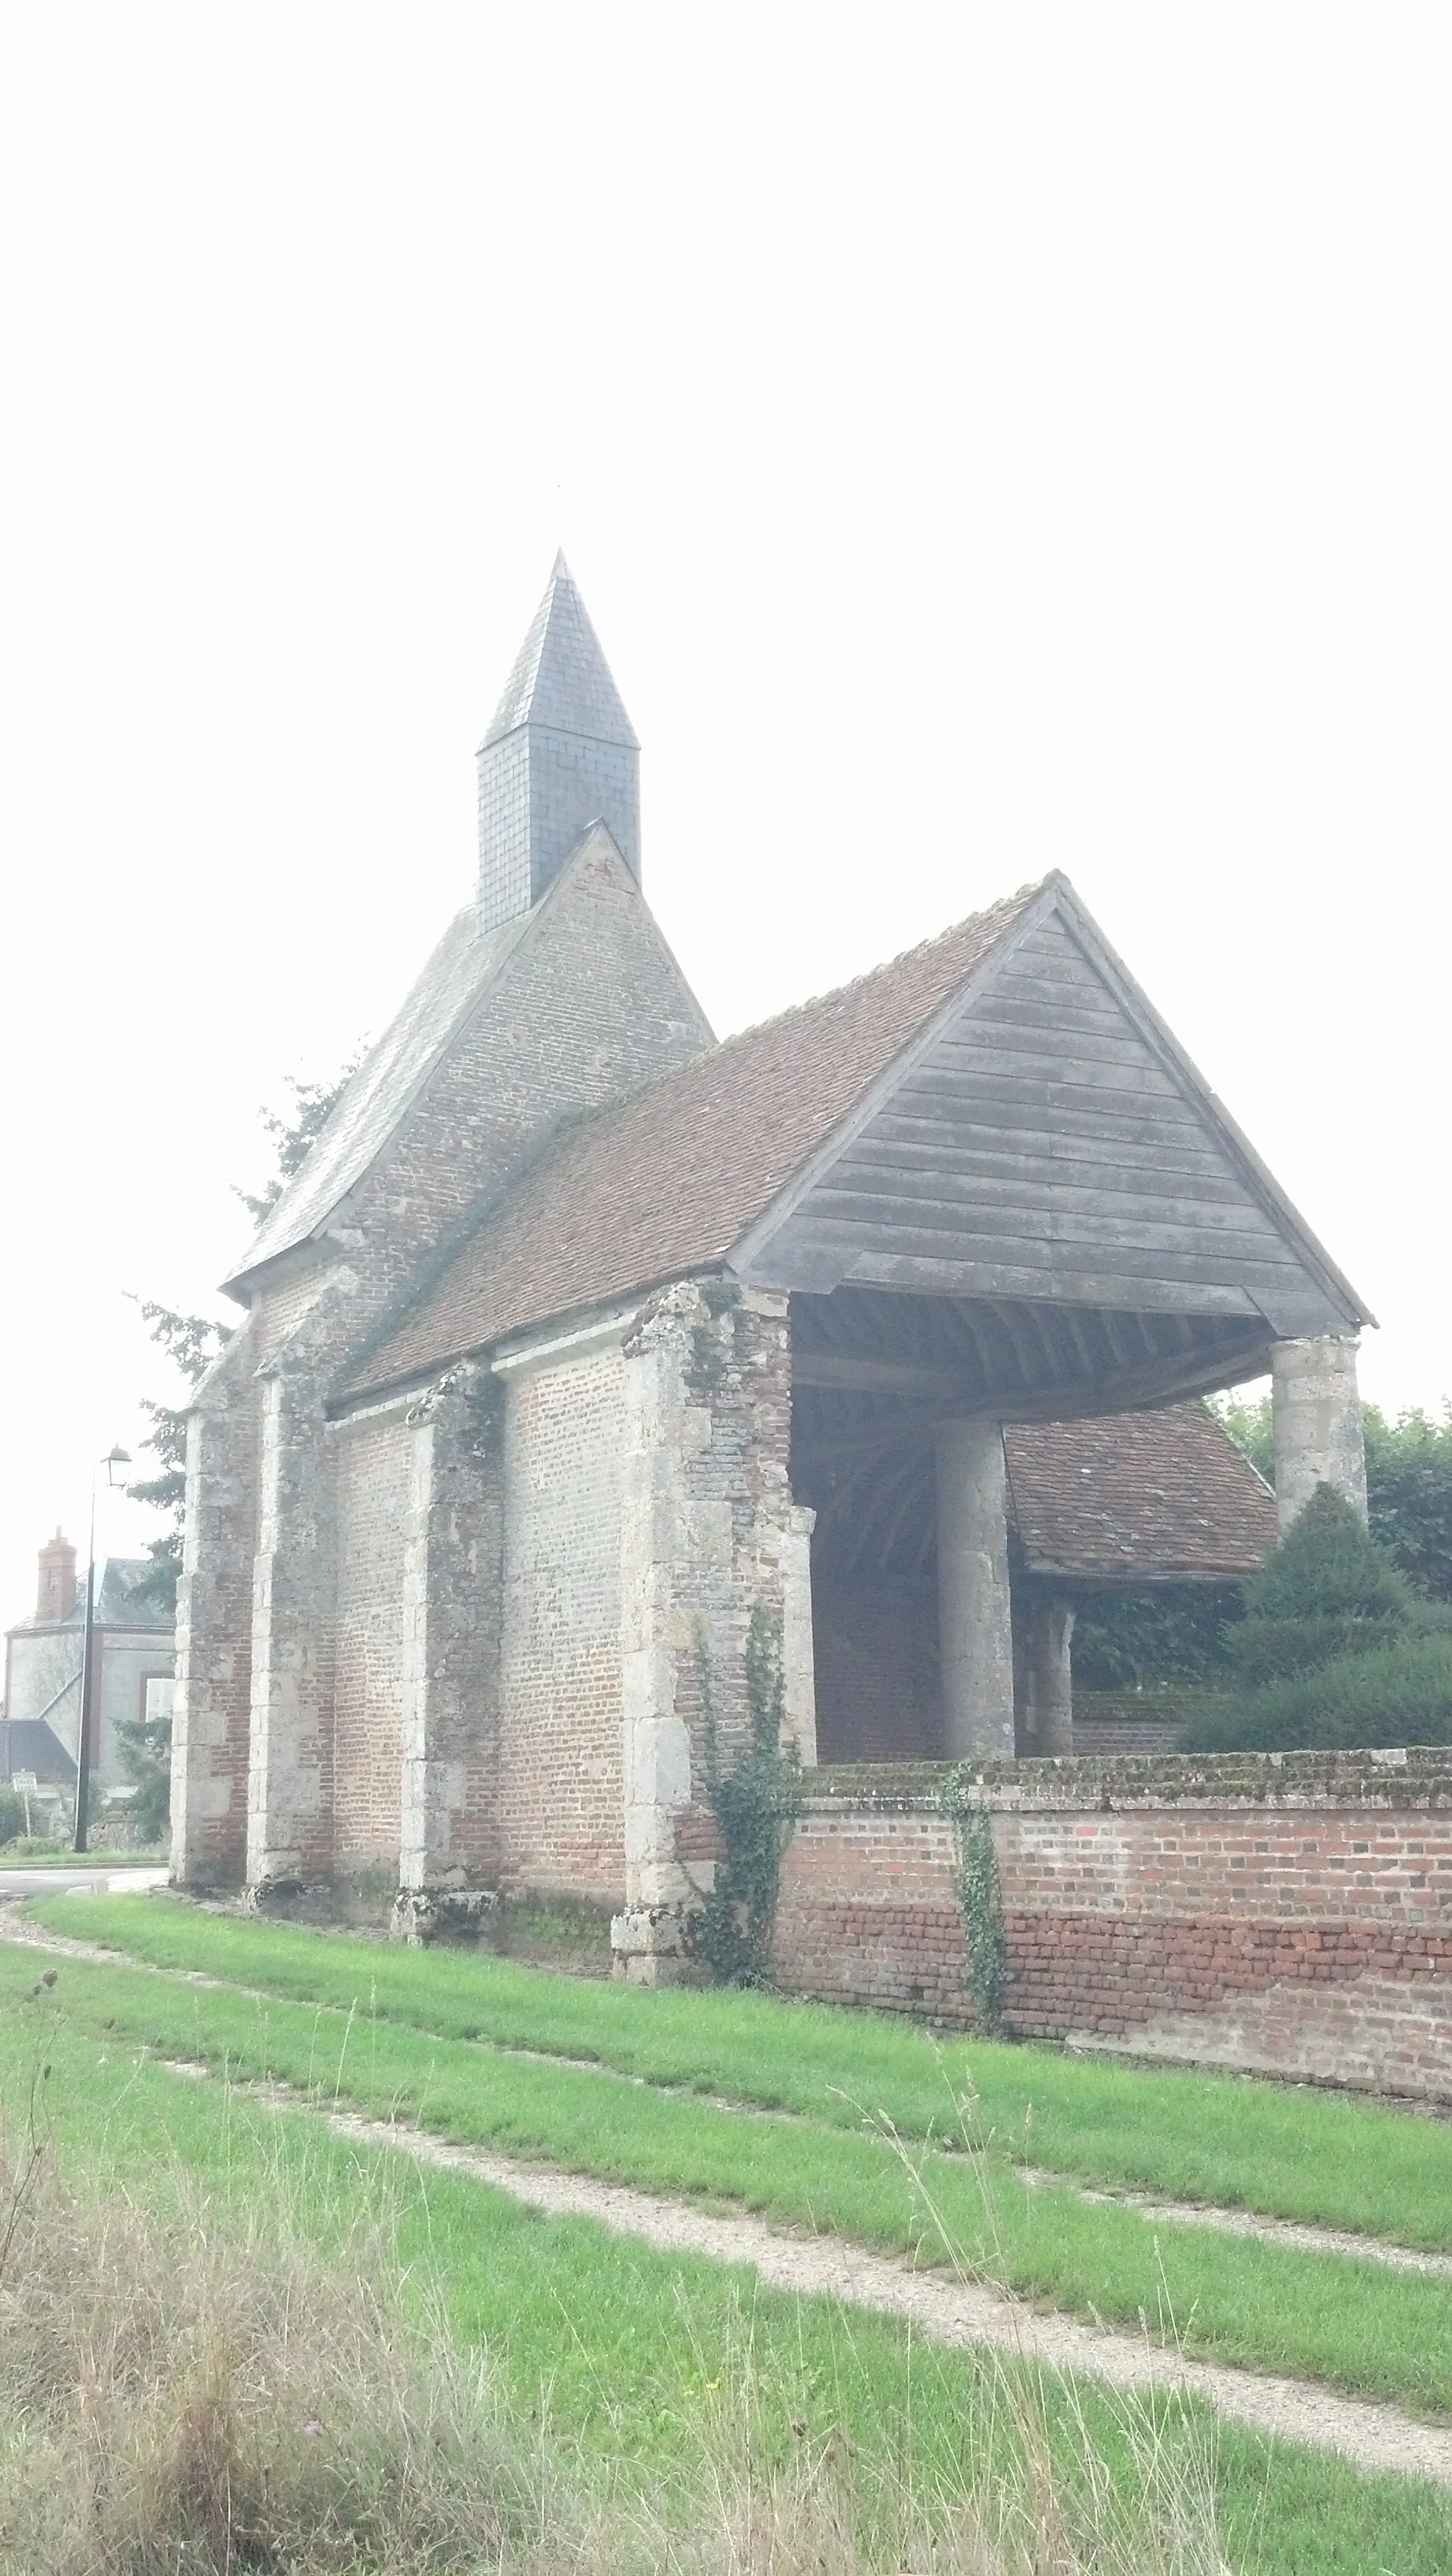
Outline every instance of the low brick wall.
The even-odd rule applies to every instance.
[[[972,1777],[972,1800],[992,1816],[1008,1947],[1005,2028],[1019,2036],[1452,2100],[1452,1759],[1440,1751],[1216,1757],[1148,1756],[984,1764]],[[795,1992],[917,2013],[963,2028],[974,2020],[963,1985],[964,1933],[955,1898],[955,1830],[938,1805],[945,1767],[860,1765],[808,1774],[802,1811],[784,1862],[775,1951],[779,1982]]]

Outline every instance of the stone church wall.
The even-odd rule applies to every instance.
[[[356,1329],[417,1275],[421,1251],[442,1238],[561,1115],[618,1098],[699,1051],[710,1034],[621,859],[603,836],[585,847],[558,884],[346,1207],[344,1239],[363,1247],[367,1293]]]
[[[621,1770],[621,1474],[623,1363],[617,1342],[543,1364],[529,1359],[505,1377],[505,1524],[498,1809],[502,1880],[508,1892],[543,1891],[618,1901],[624,1882]]]
[[[413,1436],[400,1414],[382,1420],[342,1426],[335,1432],[338,1554],[332,1753],[333,1867],[341,1878],[379,1867],[397,1873],[401,1839],[403,1600],[403,1537],[410,1509]]]
[[[1452,2100],[1452,1768],[1443,1752],[1234,1757],[1207,1763],[1149,1757],[983,1766],[981,1802],[992,1817],[1007,1942],[1006,2030],[1078,2047]],[[776,1974],[788,1990],[973,2025],[963,1985],[964,1930],[956,1902],[953,1829],[936,1804],[936,1768],[817,1773],[786,1859],[776,1935]]]

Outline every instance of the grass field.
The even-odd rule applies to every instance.
[[[325,2004],[437,2036],[594,2062],[648,2083],[806,2115],[820,2123],[856,2130],[865,2114],[887,2118],[905,2140],[954,2134],[958,2096],[975,2096],[974,2136],[998,2158],[1023,2160],[1087,2183],[1126,2187],[1364,2233],[1418,2249],[1452,2251],[1452,2125],[1365,2102],[1227,2076],[1129,2068],[1038,2049],[956,2039],[937,2045],[918,2027],[891,2017],[799,2004],[745,1991],[641,1991],[515,1965],[480,1952],[420,1950],[207,1914],[172,1899],[101,1898],[40,1900],[29,1909],[50,1929],[79,1933],[161,1966],[191,1968],[282,1999]]]
[[[761,2116],[594,2066],[562,2064],[430,2033],[385,2018],[382,1985],[359,2012],[182,1983],[130,1966],[66,1966],[66,2008],[72,2026],[249,2079],[272,2076],[384,2117],[403,2115],[450,2139],[713,2205],[741,2205],[784,2227],[834,2233],[888,2251],[944,2252],[912,2173],[892,2142],[863,2121]],[[1396,2399],[1421,2414],[1452,2415],[1452,2281],[1393,2271],[1373,2261],[1224,2236],[1081,2198],[1067,2185],[1026,2190],[1002,2155],[918,2153],[919,2174],[952,2245],[969,2266],[1021,2294],[1078,2315],[1171,2331],[1187,2350],[1224,2361],[1313,2377],[1356,2394]],[[151,1913],[136,1901],[65,1900],[39,1909],[72,1930]],[[838,2073],[850,2088],[857,2032],[875,2028],[846,2015],[812,2015],[837,2033]],[[18,1997],[34,1974],[33,1957],[0,1951],[0,2002]],[[468,1969],[489,1985],[495,1962],[413,1953],[415,1968]],[[254,1957],[248,1927],[208,1923],[233,1939],[233,1965]],[[399,1955],[330,1943],[363,1969]],[[791,2030],[804,2018],[799,2009],[753,1998],[758,2019],[779,2011]],[[621,1995],[641,2021],[664,1996]],[[513,1983],[537,1977],[547,2003],[557,1980],[509,1969]],[[1120,2070],[1129,2119],[1135,2082],[1161,2083]],[[695,2008],[748,1999],[693,1995]],[[155,1909],[169,1928],[180,1919],[168,1908]],[[909,2031],[881,2034],[911,2046]]]
[[[23,1986],[7,1974],[0,1998],[0,2091],[22,2089],[39,2045],[54,2072],[45,2090],[56,2150],[74,2191],[91,2175],[146,2204],[201,2193],[216,2217],[286,2202],[323,2248],[344,2243],[360,2202],[383,2206],[416,2295],[441,2299],[452,2335],[487,2352],[521,2426],[547,2415],[552,2434],[612,2481],[667,2495],[683,2455],[699,2462],[742,2417],[729,2412],[733,2390],[748,2386],[751,2436],[770,2461],[789,2462],[803,2445],[845,2459],[872,2563],[884,2571],[900,2567],[900,2499],[908,2492],[949,2516],[994,2467],[1009,2477],[1014,2417],[1003,2392],[1016,2375],[966,2355],[928,2349],[905,2328],[819,2300],[776,2297],[721,2265],[660,2255],[580,2221],[545,2222],[484,2187],[450,2175],[421,2175],[403,2158],[338,2142],[303,2113],[280,2112],[221,2084],[187,2084],[138,2052],[133,2026],[138,1975],[61,1965],[55,1987],[37,2000],[34,1958]],[[1229,2563],[1239,2576],[1444,2576],[1452,2557],[1452,2497],[1404,2480],[1362,2478],[1342,2462],[1214,2425],[1193,2403],[1170,2406],[1147,2444],[1142,2416],[1100,2393],[1023,2383],[1023,2404],[1041,2418],[1064,2493],[1087,2496],[1086,2431],[1110,2493],[1137,2511],[1144,2485],[1194,2496],[1204,2480]],[[192,1992],[188,2008],[239,2010],[235,1999]],[[356,2031],[349,2050],[361,2066],[374,2034]],[[1146,2553],[1131,2563],[1146,2570],[1172,2562]],[[1107,2552],[1082,2563],[1119,2567]],[[673,2106],[647,2096],[655,2117]]]

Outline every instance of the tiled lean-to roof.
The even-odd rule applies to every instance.
[[[1005,1443],[1012,1512],[1029,1571],[1111,1581],[1244,1576],[1260,1567],[1277,1540],[1275,1496],[1205,1406],[1191,1401],[1168,1408],[1047,1424],[1006,1426]]]
[[[346,1395],[395,1384],[529,1326],[718,1263],[855,1108],[899,1054],[1011,931],[1041,889],[1029,887],[857,980],[737,1035],[617,1106],[576,1123],[555,1138],[497,1203],[410,1312],[355,1368]]]

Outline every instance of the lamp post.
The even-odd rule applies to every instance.
[[[97,1482],[101,1465],[106,1468],[108,1487],[114,1487],[114,1468],[132,1463],[130,1454],[118,1445],[93,1466],[88,1547],[79,1727],[77,1750],[77,1778],[73,1846],[78,1855],[87,1850],[90,1756],[94,1663],[95,1589],[95,1541]]]

